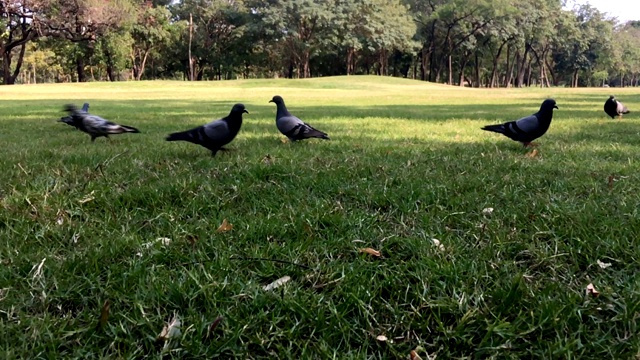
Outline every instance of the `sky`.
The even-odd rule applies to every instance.
[[[573,3],[580,4],[588,3],[602,12],[606,13],[610,17],[617,17],[619,22],[625,22],[631,20],[640,20],[640,0],[569,0],[567,6],[568,8],[572,8]]]

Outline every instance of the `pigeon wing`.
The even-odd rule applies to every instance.
[[[528,133],[532,133],[539,129],[539,120],[537,116],[536,115],[532,115],[520,119],[516,121],[515,122],[516,127],[521,131],[519,132]]]
[[[276,120],[276,125],[279,131],[286,136],[291,137],[289,134],[296,129],[299,129],[301,126],[306,125],[303,121],[292,115],[287,116],[282,116]]]
[[[207,124],[203,126],[204,134],[207,139],[201,139],[205,142],[219,143],[224,142],[229,139],[230,131],[227,122],[221,120],[217,120]]]
[[[628,113],[628,110],[626,106],[625,106],[620,102],[616,100],[617,104],[617,113],[620,114],[624,114]]]

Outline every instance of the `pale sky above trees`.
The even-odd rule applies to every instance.
[[[636,0],[569,0],[567,5],[568,9],[572,7],[572,2],[580,5],[588,3],[595,7],[601,11],[604,12],[613,17],[617,17],[619,22],[625,22],[631,20],[640,20],[640,1]]]

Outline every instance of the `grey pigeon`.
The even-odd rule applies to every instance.
[[[211,151],[214,157],[219,150],[227,150],[222,147],[231,142],[237,135],[241,127],[243,113],[248,113],[243,104],[239,103],[233,106],[228,116],[201,126],[182,132],[171,133],[166,139],[168,141],[186,141],[203,146]]]
[[[73,118],[71,115],[67,115],[69,116],[62,117],[57,121],[59,121],[74,127],[77,129],[78,129],[78,125],[74,122]],[[89,103],[84,103],[81,111],[88,112],[89,108]]]
[[[133,133],[137,133],[141,132],[137,129],[129,126],[119,125],[97,116],[82,110],[78,110],[73,104],[65,105],[65,111],[69,111],[73,121],[76,125],[78,129],[90,135],[91,137],[91,141],[94,142],[97,137],[107,137],[110,135],[125,133],[129,132]]]
[[[617,116],[622,119],[622,114],[627,114],[630,112],[627,107],[617,100],[615,98],[612,94],[604,105],[604,112],[608,115],[613,119]]]
[[[553,115],[553,108],[558,109],[555,99],[546,99],[541,105],[539,111],[532,115],[517,120],[495,125],[487,125],[481,129],[502,134],[513,140],[521,142],[524,146],[535,145],[531,142],[540,137],[546,133],[550,126]]]
[[[330,139],[327,134],[312,127],[290,113],[286,107],[283,98],[280,96],[276,95],[268,102],[273,102],[277,105],[276,121],[276,125],[279,131],[286,136],[293,142],[310,138],[319,138],[328,140]]]

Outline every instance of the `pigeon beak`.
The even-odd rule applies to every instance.
[[[559,109],[557,105],[554,105],[555,110],[556,109]]]
[[[242,113],[246,113],[249,114],[249,113],[246,109],[242,111],[244,112]]]
[[[273,100],[269,100],[269,103],[275,102]]]

